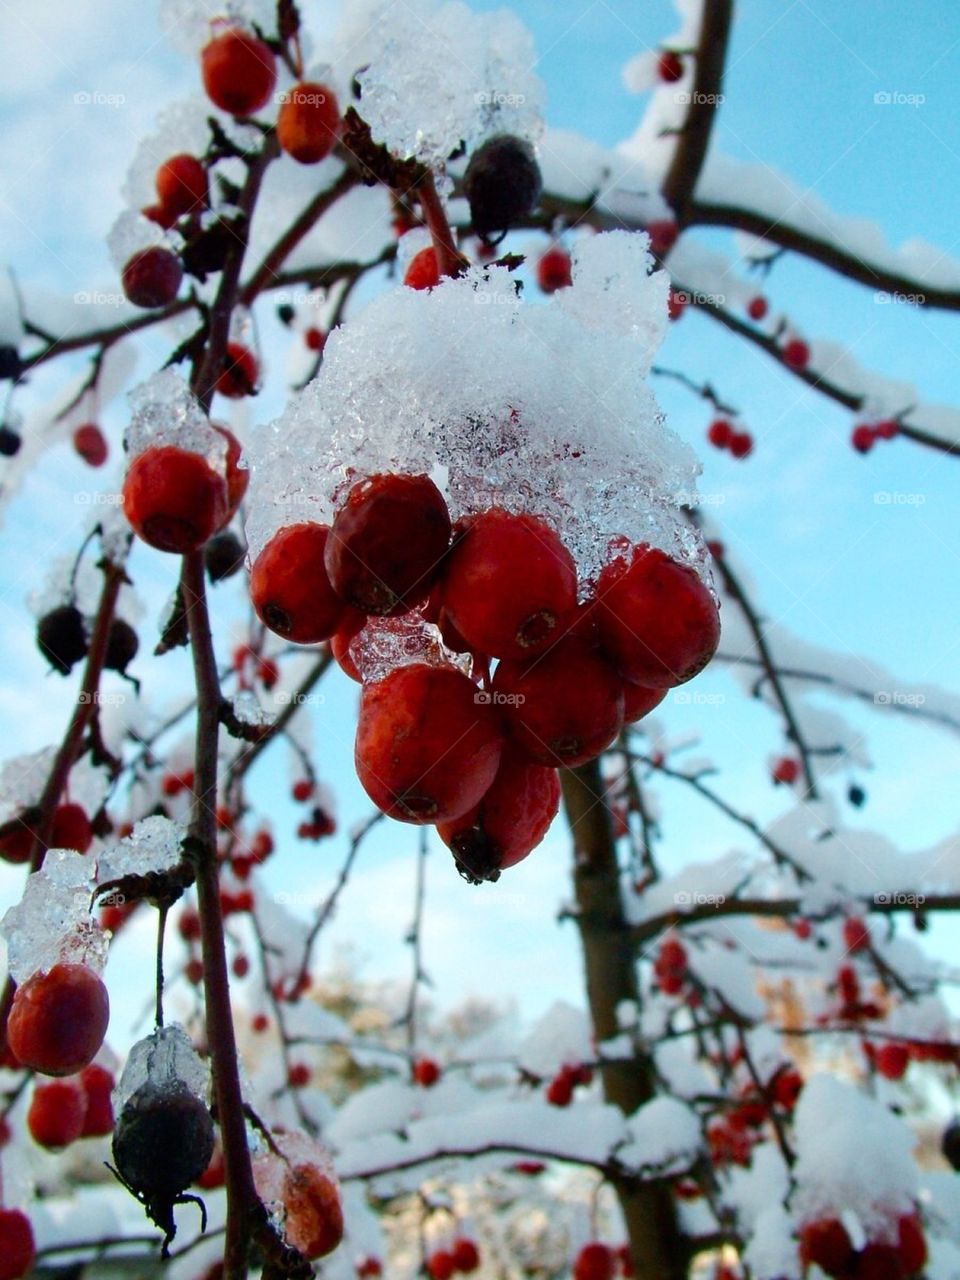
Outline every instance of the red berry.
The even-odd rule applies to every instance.
[[[441,1074],[440,1066],[433,1060],[427,1057],[421,1057],[413,1061],[411,1070],[413,1082],[420,1087],[427,1088],[431,1087],[439,1081]]]
[[[199,987],[203,980],[204,972],[204,967],[202,962],[199,958],[195,957],[188,960],[184,968],[184,976],[186,981],[193,986]]]
[[[382,1264],[377,1256],[369,1255],[357,1261],[355,1268],[359,1280],[375,1280],[382,1275],[383,1269]]]
[[[170,158],[157,169],[155,184],[161,207],[167,216],[172,216],[175,222],[180,216],[207,207],[209,194],[207,173],[202,163],[192,155],[181,153]]]
[[[32,1227],[26,1215],[21,1210],[0,1208],[0,1280],[22,1280],[33,1267],[36,1254]]]
[[[324,554],[328,575],[337,594],[355,608],[377,615],[394,615],[405,612],[427,595],[449,545],[451,528],[446,502],[436,485],[426,475],[400,475],[388,473],[371,476],[353,486],[336,515]]]
[[[843,964],[838,971],[836,980],[838,992],[845,1006],[855,1006],[860,999],[860,989],[858,976],[852,966]]]
[[[927,1248],[923,1228],[918,1213],[901,1216],[898,1220],[898,1254],[905,1275],[911,1276],[921,1271],[927,1261]]]
[[[443,574],[442,603],[448,619],[473,650],[494,657],[520,659],[543,650],[566,629],[577,605],[577,575],[574,560],[556,533],[542,521],[530,515],[509,513],[500,508],[493,508],[471,519],[452,549]]]
[[[728,447],[734,435],[734,429],[731,423],[726,418],[718,418],[711,422],[707,432],[707,440],[717,448],[724,449]]]
[[[232,964],[232,969],[235,976],[239,979],[243,979],[249,973],[250,965],[248,957],[242,954],[239,954],[234,957]]]
[[[254,1033],[259,1034],[265,1033],[269,1026],[269,1020],[266,1014],[262,1013],[258,1013],[252,1018],[251,1026]]]
[[[640,685],[625,681],[623,685],[624,705],[624,724],[631,724],[641,720],[660,704],[666,696],[667,690],[663,688],[648,688]]]
[[[616,1273],[616,1257],[612,1249],[599,1242],[591,1242],[582,1247],[576,1257],[573,1267],[573,1280],[612,1280]]]
[[[611,665],[598,653],[580,639],[571,636],[561,639],[546,653],[522,663],[514,660],[500,661],[493,682],[493,691],[513,738],[532,759],[554,767],[579,765],[598,756],[614,739],[622,728],[624,701],[622,683]]]
[[[256,394],[259,375],[259,367],[255,356],[249,348],[238,342],[228,342],[226,350],[223,365],[214,385],[214,390],[227,398],[238,399]]]
[[[508,743],[504,747],[499,768],[493,783],[478,805],[454,821],[438,824],[438,833],[454,854],[460,871],[476,881],[496,879],[500,872],[524,859],[543,839],[559,808],[560,792],[559,780],[555,769],[529,761],[520,750]]]
[[[303,1063],[294,1063],[290,1065],[288,1072],[288,1084],[293,1088],[301,1088],[307,1085],[313,1076],[310,1067]]]
[[[682,78],[683,72],[683,63],[681,58],[674,50],[662,50],[659,56],[658,63],[658,74],[660,79],[666,83],[674,83]]]
[[[296,781],[292,788],[292,798],[298,802],[304,802],[312,796],[314,789],[314,783],[309,779],[304,778]]]
[[[798,918],[792,925],[793,932],[798,939],[803,940],[809,939],[812,934],[812,926],[809,920],[802,918]]]
[[[872,448],[876,439],[875,429],[871,425],[865,424],[856,425],[851,434],[850,441],[854,450],[862,454],[868,453]]]
[[[167,231],[175,226],[179,216],[175,211],[167,209],[160,202],[141,208],[141,214]]]
[[[838,1219],[832,1218],[808,1223],[801,1228],[799,1234],[799,1254],[801,1262],[805,1267],[815,1263],[830,1276],[838,1277],[848,1272],[854,1260],[853,1247],[846,1229]]]
[[[513,1171],[522,1175],[532,1177],[544,1172],[545,1166],[542,1162],[531,1160],[522,1160],[514,1163],[512,1167]]]
[[[654,962],[654,975],[660,990],[663,994],[672,996],[680,994],[683,988],[688,970],[687,952],[679,939],[668,937],[661,944]]]
[[[478,1269],[480,1262],[480,1255],[477,1246],[473,1240],[461,1236],[453,1242],[452,1253],[455,1270],[468,1274]]]
[[[124,293],[129,301],[136,306],[149,309],[164,307],[175,299],[181,283],[183,271],[179,258],[169,250],[160,246],[153,246],[135,253],[123,268],[121,280]]]
[[[374,803],[389,816],[411,823],[440,823],[454,820],[477,805],[496,778],[503,742],[496,714],[467,677],[453,668],[416,664],[399,667],[382,680],[365,686],[361,700],[355,755],[359,780]]]
[[[178,921],[178,930],[182,938],[186,941],[198,941],[201,936],[201,924],[199,915],[193,908],[182,911]]]
[[[51,830],[50,847],[69,849],[84,853],[89,849],[93,839],[93,829],[84,809],[79,804],[67,803],[59,806],[55,811]]]
[[[810,353],[807,343],[799,339],[791,339],[783,346],[782,353],[784,362],[790,367],[796,370],[803,370],[808,364]]]
[[[546,1101],[555,1107],[567,1107],[572,1101],[575,1084],[574,1079],[568,1071],[562,1069],[550,1082],[545,1092]]]
[[[537,279],[539,286],[544,293],[552,294],[561,288],[570,286],[572,282],[571,269],[571,260],[569,255],[561,246],[552,246],[540,257],[537,264]]]
[[[196,1185],[206,1190],[213,1190],[225,1185],[225,1166],[222,1148],[218,1143],[214,1148],[208,1165],[196,1180]]]
[[[902,1280],[905,1274],[897,1246],[878,1242],[870,1242],[859,1252],[853,1272],[854,1280]]]
[[[775,762],[771,772],[772,781],[777,785],[781,784],[792,785],[797,781],[800,775],[800,766],[798,761],[789,757],[782,757]]]
[[[172,445],[152,446],[134,458],[128,469],[123,487],[123,506],[126,517],[142,540],[160,550],[181,554],[195,550],[208,540],[225,521],[228,508],[228,491],[226,481],[198,454]]]
[[[908,1067],[910,1054],[908,1045],[893,1040],[882,1044],[876,1048],[874,1055],[874,1061],[877,1072],[885,1078],[893,1081],[902,1079]]]
[[[450,1280],[455,1268],[453,1256],[450,1252],[443,1250],[436,1250],[428,1256],[425,1263],[427,1271],[432,1280]]]
[[[310,327],[305,331],[304,336],[305,344],[309,350],[316,352],[322,351],[325,345],[327,336],[324,331],[316,327]]]
[[[885,440],[890,440],[896,437],[899,432],[899,424],[896,420],[886,419],[874,424],[873,431],[877,438]]]
[[[281,149],[301,164],[316,163],[324,159],[332,150],[336,143],[340,125],[340,114],[336,96],[326,84],[311,82],[300,82],[286,92],[279,110],[276,123],[277,137]]]
[[[74,1074],[90,1063],[102,1045],[109,1019],[109,1001],[106,988],[97,975],[81,964],[57,964],[47,972],[37,972],[17,989],[8,1021],[7,1035],[9,1047],[23,1065],[47,1075],[62,1076]]]
[[[774,1101],[786,1110],[792,1111],[803,1087],[804,1081],[799,1072],[794,1067],[786,1067],[777,1073],[771,1085],[771,1090]]]
[[[362,683],[361,673],[349,651],[351,644],[366,622],[366,616],[360,612],[345,605],[344,613],[337,631],[330,640],[331,653],[341,670],[351,679],[358,683]]]
[[[677,562],[661,551],[639,543],[629,559],[620,553],[601,570],[596,589],[597,611],[600,645],[625,679],[651,687],[671,687],[691,679],[709,662],[719,643],[720,627],[718,609],[707,587],[691,567]]]
[[[246,492],[250,477],[249,469],[240,466],[243,451],[240,442],[231,430],[221,423],[211,423],[212,428],[221,435],[226,442],[225,472],[227,489],[228,511],[227,519],[231,518],[238,508]]]
[[[671,220],[654,220],[648,224],[646,228],[650,241],[650,250],[657,257],[662,258],[668,253],[675,243],[679,234],[678,224]]]
[[[27,862],[31,856],[34,840],[34,829],[20,818],[9,833],[5,835],[0,843],[0,858],[11,864],[18,865]]]
[[[867,949],[870,944],[870,935],[866,923],[858,917],[849,917],[843,923],[843,936],[844,944],[849,951],[855,952]]]
[[[414,254],[407,266],[403,280],[405,286],[418,290],[431,289],[440,283],[440,273],[439,266],[435,251],[431,245]]]
[[[729,443],[729,449],[731,454],[736,458],[740,459],[749,456],[753,448],[753,439],[749,432],[734,432],[731,436]]]
[[[36,1084],[27,1117],[27,1127],[35,1142],[48,1149],[57,1150],[67,1147],[82,1136],[87,1106],[86,1094],[77,1079],[65,1079]]]
[[[80,1073],[79,1081],[86,1095],[86,1112],[81,1137],[105,1136],[113,1132],[114,1122],[112,1103],[112,1093],[115,1083],[112,1073],[99,1064],[93,1063],[88,1066]]]
[[[108,447],[107,442],[100,428],[96,423],[90,422],[78,426],[73,433],[73,444],[78,455],[91,467],[98,467],[104,464],[108,455]]]
[[[214,38],[204,48],[201,55],[201,70],[204,87],[208,96],[216,106],[235,116],[247,116],[264,107],[273,92],[276,80],[276,66],[274,54],[264,42],[239,28],[230,28]]]
[[[345,606],[331,585],[325,565],[325,552],[330,531],[326,525],[307,522],[282,528],[273,536],[254,562],[250,580],[251,600],[258,615],[273,632],[295,643],[310,644],[327,639],[337,630],[345,611]]]
[[[747,313],[750,318],[758,323],[766,317],[768,310],[768,305],[766,299],[759,295],[750,299],[747,306]]]
[[[313,1165],[302,1163],[290,1168],[284,1179],[282,1197],[285,1212],[284,1233],[286,1240],[308,1260],[314,1261],[332,1252],[341,1243],[344,1227],[342,1206],[338,1189],[332,1179],[320,1169]]]
[[[673,321],[678,320],[689,303],[688,295],[676,290],[671,287],[668,294],[668,320]]]

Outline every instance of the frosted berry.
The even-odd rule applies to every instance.
[[[36,1255],[33,1231],[29,1220],[23,1212],[17,1209],[0,1208],[0,1280],[22,1280],[33,1267]]]
[[[62,1076],[74,1074],[90,1063],[102,1045],[109,1019],[109,1001],[106,988],[97,975],[81,964],[57,964],[47,972],[37,972],[17,989],[10,1014],[7,1031],[9,1046],[21,1064],[47,1075]]]
[[[593,759],[613,741],[622,727],[624,701],[621,680],[608,661],[580,639],[572,636],[562,639],[547,652],[525,662],[501,660],[492,684],[513,739],[533,759],[547,765],[571,767]]]
[[[749,432],[742,431],[732,433],[729,443],[729,452],[736,458],[741,459],[747,457],[752,452],[753,446],[753,440]]]
[[[693,568],[674,560],[663,552],[640,543],[629,556],[618,555],[603,568],[596,584],[597,620],[601,647],[625,679],[651,687],[672,687],[693,678],[710,661],[719,643],[720,625],[717,607],[710,592]]]
[[[480,1256],[478,1248],[474,1241],[465,1237],[460,1237],[455,1240],[451,1251],[453,1258],[455,1270],[465,1274],[469,1274],[477,1270],[480,1264]]]
[[[575,1258],[573,1268],[573,1280],[612,1280],[616,1273],[616,1258],[614,1252],[606,1245],[599,1242],[591,1242],[582,1247]]]
[[[108,448],[107,441],[97,423],[89,422],[80,425],[74,430],[72,440],[77,453],[90,467],[101,467],[108,458]]]
[[[422,1088],[430,1088],[438,1082],[441,1076],[441,1070],[439,1066],[433,1059],[426,1057],[421,1057],[414,1060],[412,1064],[411,1071],[413,1082]]]
[[[323,557],[332,586],[342,599],[362,612],[392,616],[408,610],[427,595],[450,543],[451,524],[445,500],[436,485],[426,475],[400,475],[388,473],[371,476],[352,487],[334,519]]]
[[[862,454],[866,454],[871,450],[876,440],[875,429],[869,424],[859,424],[854,427],[851,433],[850,442],[854,450]]]
[[[642,719],[659,705],[666,696],[667,690],[662,688],[651,688],[625,681],[623,685],[624,705],[624,724],[634,724]]]
[[[323,160],[332,150],[336,143],[340,125],[340,113],[336,96],[326,84],[312,82],[300,82],[286,92],[279,110],[276,123],[277,137],[281,149],[301,164],[312,164]]]
[[[452,851],[461,874],[472,881],[497,880],[501,871],[521,861],[542,841],[558,810],[560,797],[559,780],[555,769],[532,762],[514,746],[507,744],[503,750],[499,769],[493,783],[478,805],[456,820],[438,825],[439,835]]]
[[[276,81],[276,62],[273,52],[263,41],[239,28],[231,28],[217,36],[206,45],[201,54],[201,69],[204,88],[211,101],[218,107],[235,116],[248,116],[265,106],[273,93]]]
[[[757,295],[750,299],[747,306],[748,317],[756,322],[762,321],[766,317],[768,310],[768,303],[764,297]]]
[[[874,1064],[879,1075],[887,1079],[894,1081],[902,1079],[906,1072],[910,1057],[909,1048],[905,1043],[890,1041],[882,1044],[876,1048],[874,1055]]]
[[[805,1267],[815,1263],[830,1276],[839,1277],[849,1272],[854,1260],[853,1247],[846,1229],[839,1219],[831,1218],[808,1223],[802,1227],[799,1233],[799,1253],[801,1262]]]
[[[440,283],[440,269],[435,251],[432,246],[428,246],[413,255],[404,274],[403,283],[408,287],[418,290],[430,289]]]
[[[440,823],[454,820],[476,806],[493,782],[499,765],[503,740],[494,709],[482,700],[471,680],[454,668],[414,664],[398,668],[383,679],[363,688],[357,733],[355,757],[359,780],[374,803],[389,816],[411,823]]]
[[[127,667],[135,658],[139,648],[139,641],[135,629],[122,618],[113,618],[108,633],[107,646],[104,661],[105,668],[125,675]]]
[[[781,784],[792,785],[797,781],[800,775],[800,765],[798,761],[789,757],[781,757],[775,763],[771,770],[771,778],[775,785]]]
[[[93,1063],[80,1072],[79,1081],[86,1096],[86,1112],[81,1137],[104,1136],[112,1132],[114,1125],[112,1102],[112,1094],[115,1083],[112,1073],[99,1064]]]
[[[436,1250],[427,1257],[425,1264],[430,1280],[449,1280],[454,1273],[455,1267],[453,1256],[448,1250]]]
[[[516,223],[533,212],[539,200],[542,188],[542,179],[531,144],[512,135],[498,135],[484,142],[471,156],[464,178],[463,189],[469,204],[474,232],[486,240],[491,234],[505,232]]]
[[[27,1127],[33,1139],[37,1144],[50,1150],[60,1150],[70,1145],[82,1136],[87,1107],[86,1094],[77,1079],[65,1079],[36,1084],[27,1115]]]
[[[727,418],[718,418],[711,422],[707,432],[707,438],[709,443],[720,449],[728,448],[734,433],[734,428]]]
[[[338,629],[346,607],[331,585],[325,565],[325,554],[330,532],[327,526],[306,521],[279,530],[260,553],[253,566],[250,582],[251,599],[258,616],[275,633],[295,643],[310,644],[327,639]]]
[[[123,506],[126,517],[142,540],[162,551],[184,554],[202,546],[225,521],[228,508],[227,486],[223,477],[213,470],[201,455],[172,445],[151,446],[132,460],[123,484]]]
[[[32,851],[34,839],[34,827],[21,817],[16,822],[8,833],[0,839],[0,858],[13,865],[19,865],[28,861]]]
[[[69,674],[73,666],[86,656],[88,644],[86,628],[83,616],[75,605],[62,605],[50,611],[39,620],[37,630],[37,644],[41,651],[55,669],[65,675]]]
[[[358,1280],[375,1280],[383,1274],[383,1268],[380,1259],[373,1255],[368,1255],[358,1260],[355,1265],[355,1269]]]
[[[681,57],[674,51],[665,49],[659,54],[657,69],[660,80],[666,83],[675,83],[683,77],[683,63]]]
[[[809,362],[810,352],[807,343],[799,339],[791,339],[784,346],[782,350],[782,356],[785,363],[794,370],[803,370]]]
[[[452,549],[443,572],[442,604],[448,618],[473,651],[501,658],[522,658],[538,653],[563,634],[577,606],[577,575],[574,560],[556,533],[540,519],[529,515],[509,513],[501,508],[493,508],[471,519]]]
[[[82,806],[72,803],[59,805],[54,814],[49,844],[51,848],[72,849],[84,854],[89,848],[93,839],[93,830],[89,819]]]
[[[259,367],[256,358],[250,349],[238,342],[228,342],[222,367],[215,381],[214,390],[227,398],[238,399],[256,394],[259,376]]]
[[[244,547],[237,535],[228,530],[223,530],[208,541],[204,548],[204,563],[207,574],[212,584],[231,578],[243,567],[244,557]]]
[[[177,296],[183,273],[181,262],[171,251],[160,246],[153,246],[135,253],[123,268],[121,280],[124,294],[133,305],[148,309],[163,307],[172,302]]]
[[[314,1261],[332,1252],[342,1241],[344,1226],[342,1208],[339,1192],[333,1179],[315,1165],[301,1163],[292,1166],[285,1176],[281,1193],[285,1212],[284,1225],[284,1236],[307,1260]]]
[[[207,173],[202,163],[192,155],[181,153],[170,158],[158,168],[155,178],[155,185],[160,204],[165,214],[173,217],[173,221],[186,214],[204,209],[209,202],[209,193]]]
[[[570,255],[561,246],[552,246],[537,261],[537,279],[540,289],[547,294],[552,294],[559,289],[570,286],[572,282]]]

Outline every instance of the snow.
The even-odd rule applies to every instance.
[[[182,843],[187,833],[185,824],[174,822],[164,816],[154,815],[138,821],[131,834],[101,854],[98,860],[98,881],[103,884],[129,876],[144,876],[171,870],[180,864]]]
[[[675,1098],[664,1096],[654,1099],[642,1106],[627,1121],[629,1139],[617,1152],[617,1158],[640,1176],[645,1172],[654,1171],[661,1172],[684,1169],[694,1164],[701,1152],[702,1136],[699,1118],[689,1106]]]
[[[758,1280],[799,1280],[801,1272],[796,1244],[791,1234],[792,1226],[790,1215],[779,1204],[768,1204],[759,1214],[754,1222],[751,1236],[742,1256],[743,1263]]]
[[[43,748],[35,752],[9,758],[0,767],[0,821],[5,822],[18,815],[21,811],[38,803],[56,756],[56,748],[52,746]]]
[[[223,473],[225,466],[227,445],[223,436],[213,428],[179,373],[172,369],[163,369],[133,390],[129,397],[133,412],[125,437],[125,446],[131,459],[153,446],[171,445],[200,454],[211,467]]]
[[[595,1054],[592,1044],[590,1024],[585,1012],[563,1001],[555,1001],[538,1020],[519,1046],[518,1058],[521,1068],[540,1078],[550,1078],[564,1065],[576,1065],[594,1060]]]
[[[59,963],[81,964],[97,973],[102,972],[106,959],[107,937],[90,911],[96,882],[94,861],[74,851],[51,849],[46,854],[42,868],[28,876],[20,903],[8,910],[0,923],[0,929],[7,941],[9,974],[20,984],[36,972],[47,971]]]

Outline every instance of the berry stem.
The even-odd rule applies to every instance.
[[[461,272],[463,260],[456,246],[443,204],[437,192],[432,173],[426,172],[417,184],[417,193],[424,219],[431,235],[440,275],[455,277]]]

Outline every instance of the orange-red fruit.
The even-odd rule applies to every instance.
[[[577,637],[565,637],[546,653],[525,661],[501,660],[493,680],[493,693],[514,739],[532,759],[555,767],[580,765],[600,754],[613,741],[622,727],[624,702],[622,681],[605,658]]]
[[[815,1263],[829,1275],[837,1277],[847,1272],[854,1260],[853,1248],[849,1235],[839,1219],[824,1219],[805,1224],[799,1232],[799,1254],[801,1262],[805,1267]]]
[[[796,782],[800,774],[800,766],[798,761],[789,757],[780,757],[775,763],[771,772],[771,778],[775,784],[782,784],[791,785]]]
[[[477,1246],[473,1240],[461,1236],[453,1242],[452,1254],[455,1270],[467,1274],[477,1270],[480,1264],[480,1255]]]
[[[355,1263],[355,1271],[360,1280],[374,1280],[382,1275],[383,1271],[382,1263],[375,1255],[368,1255]]]
[[[73,435],[73,444],[78,455],[91,467],[99,467],[106,461],[108,454],[108,445],[103,433],[97,423],[83,423],[75,429]]]
[[[719,613],[712,595],[692,567],[677,562],[661,551],[639,543],[629,557],[618,555],[604,567],[599,577],[596,592],[600,645],[625,679],[650,687],[672,687],[693,678],[709,661],[716,650],[720,633]]]
[[[334,589],[343,600],[364,612],[379,615],[395,615],[406,611],[427,595],[449,545],[451,528],[446,502],[436,485],[425,475],[403,475],[384,473],[365,478],[352,487],[334,520],[324,554],[327,571]]]
[[[344,1228],[342,1206],[338,1189],[330,1177],[314,1165],[300,1164],[291,1167],[284,1179],[282,1198],[285,1210],[284,1234],[288,1242],[309,1260],[316,1260],[332,1252],[341,1242]]]
[[[874,1061],[876,1069],[881,1076],[891,1080],[901,1080],[906,1071],[909,1063],[909,1049],[907,1045],[899,1042],[887,1042],[877,1048],[874,1055]]]
[[[312,82],[300,82],[288,91],[278,113],[276,129],[279,146],[300,164],[318,163],[331,152],[336,142],[340,124],[339,106],[335,95],[326,84]]]
[[[531,761],[509,742],[503,750],[499,769],[493,783],[478,805],[456,820],[438,825],[438,833],[454,854],[461,873],[476,881],[497,879],[501,871],[521,861],[541,842],[558,810],[560,797],[559,780],[555,769]]]
[[[554,1106],[563,1107],[570,1105],[574,1094],[575,1082],[569,1071],[561,1070],[549,1083],[545,1092],[546,1101]]]
[[[169,250],[160,246],[152,246],[136,253],[128,260],[122,271],[121,282],[125,296],[135,306],[150,309],[166,306],[175,299],[181,283],[183,271],[179,258]]]
[[[607,1245],[597,1242],[592,1242],[583,1246],[578,1253],[574,1262],[573,1271],[574,1280],[612,1280],[616,1272],[616,1258],[614,1252]]]
[[[440,1066],[432,1059],[426,1057],[422,1057],[415,1060],[412,1066],[412,1074],[413,1082],[421,1087],[428,1088],[433,1086],[439,1081],[441,1074]]]
[[[259,368],[255,355],[245,345],[235,342],[228,342],[223,365],[214,385],[215,391],[228,398],[237,399],[256,394],[259,375]]]
[[[659,56],[658,63],[658,74],[660,79],[666,83],[674,83],[683,77],[683,64],[679,55],[674,50],[662,50]]]
[[[67,1147],[82,1136],[87,1107],[86,1094],[76,1079],[65,1079],[36,1084],[27,1116],[27,1127],[33,1139],[39,1145],[51,1150],[59,1150]]]
[[[456,1268],[452,1254],[445,1250],[436,1250],[427,1257],[425,1265],[431,1280],[449,1280]]]
[[[784,362],[790,367],[796,370],[803,370],[809,362],[810,352],[807,343],[799,339],[791,339],[783,346],[782,353]]]
[[[201,455],[172,445],[149,447],[135,458],[129,466],[123,486],[124,513],[137,534],[150,545],[163,551],[184,554],[203,545],[226,520],[228,509],[228,489],[224,478],[212,469]]]
[[[38,972],[17,989],[9,1017],[7,1035],[9,1047],[23,1065],[47,1075],[64,1076],[78,1072],[90,1063],[102,1045],[109,1019],[109,1001],[106,988],[97,975],[81,964],[57,964],[47,972]]]
[[[492,657],[520,659],[539,652],[563,634],[577,607],[577,575],[574,560],[557,534],[541,520],[531,515],[510,513],[500,508],[493,508],[471,519],[451,552],[443,573],[442,604],[449,620],[472,649]]]
[[[877,1242],[868,1242],[858,1255],[853,1271],[854,1280],[903,1280],[905,1274],[896,1245]]]
[[[440,272],[436,254],[432,246],[428,246],[414,255],[407,266],[403,280],[405,286],[418,290],[430,289],[440,283]]]
[[[539,259],[537,265],[537,279],[539,286],[544,293],[551,294],[564,287],[571,285],[572,281],[570,255],[558,245],[547,250]]]
[[[0,1208],[0,1280],[22,1280],[33,1267],[36,1254],[32,1227],[26,1215],[21,1210]]]
[[[204,48],[201,55],[201,70],[204,87],[209,98],[216,106],[235,116],[247,116],[261,109],[269,100],[276,82],[276,61],[273,53],[264,42],[239,28],[230,28],[214,38]]]
[[[81,1137],[93,1137],[109,1135],[113,1130],[114,1122],[112,1103],[112,1093],[115,1082],[112,1073],[98,1064],[88,1065],[80,1074],[79,1081],[86,1095],[86,1112]]]
[[[93,830],[89,820],[82,806],[72,803],[58,805],[53,820],[49,847],[71,849],[84,854],[89,848],[93,839]]]
[[[918,1213],[903,1215],[898,1220],[898,1252],[901,1264],[906,1275],[911,1276],[921,1271],[927,1261],[927,1248],[923,1229]]]
[[[865,922],[860,917],[848,917],[843,923],[843,935],[844,943],[849,951],[854,952],[867,949],[870,944],[870,937],[869,930]]]
[[[212,427],[223,437],[227,445],[225,465],[228,513],[226,519],[230,519],[236,511],[245,494],[249,483],[250,473],[248,469],[240,466],[243,451],[240,442],[230,429],[219,423],[211,423]]]
[[[635,723],[642,719],[659,705],[665,697],[667,692],[666,688],[651,688],[625,681],[623,686],[624,700],[624,724],[630,724]]]
[[[161,207],[166,215],[172,215],[175,219],[193,211],[205,208],[208,203],[209,195],[207,172],[201,162],[192,155],[181,153],[170,158],[157,169],[155,184]]]
[[[327,526],[305,521],[279,530],[260,553],[253,566],[250,583],[251,600],[259,617],[275,633],[298,644],[310,644],[327,639],[337,630],[345,610],[344,604],[334,591],[325,568],[325,551],[330,530]]]
[[[412,824],[452,822],[477,805],[494,781],[500,761],[503,741],[496,714],[467,677],[454,668],[414,664],[398,668],[383,679],[365,687],[361,700],[355,754],[358,777],[369,797],[387,815]]]

